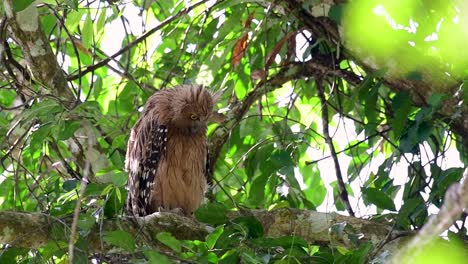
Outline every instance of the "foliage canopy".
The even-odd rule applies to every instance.
[[[293,234],[273,238],[258,219],[248,214],[233,218],[230,212],[235,210],[291,208],[341,213],[361,217],[371,214],[373,219],[392,224],[397,230],[418,230],[428,221],[429,209],[440,209],[447,187],[461,179],[468,160],[466,131],[468,70],[466,49],[458,47],[466,44],[468,33],[460,25],[466,25],[468,6],[453,1],[423,7],[421,1],[412,1],[403,8],[381,1],[371,1],[349,4],[344,1],[245,1],[165,1],[43,0],[3,0],[1,6],[0,63],[0,211],[40,212],[64,221],[77,211],[73,261],[84,264],[95,251],[85,241],[102,220],[120,217],[125,202],[127,173],[123,170],[128,134],[147,98],[159,89],[186,83],[200,83],[215,91],[224,90],[217,108],[227,117],[223,123],[209,125],[210,148],[216,166],[209,202],[195,213],[196,219],[215,228],[204,240],[181,240],[166,230],[152,238],[167,248],[158,251],[151,245],[140,245],[134,235],[123,230],[105,231],[101,242],[119,249],[130,259],[145,257],[151,263],[171,263],[171,259],[201,263],[366,263],[377,245],[360,236],[363,231],[346,224],[332,226],[329,236],[346,236],[354,247],[347,248],[313,243]],[[71,227],[55,224],[50,227],[52,239],[43,247],[31,249],[5,245],[0,252],[0,263],[54,263],[69,259],[68,248]],[[448,233],[448,244],[466,240],[465,215]],[[439,39],[424,41],[433,32]]]

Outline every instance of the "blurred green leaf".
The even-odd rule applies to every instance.
[[[33,0],[14,0],[13,3],[13,11],[15,12],[19,12],[25,9],[29,6],[35,1]]]
[[[264,232],[263,227],[259,221],[256,218],[252,216],[243,216],[241,217],[235,218],[232,222],[238,225],[242,225],[243,226],[248,230],[248,234],[247,234],[249,238],[257,238],[263,236]]]
[[[203,205],[195,211],[195,217],[200,221],[209,224],[217,225],[225,223],[227,220],[227,209],[223,204],[219,203],[209,203]]]
[[[94,34],[93,26],[93,22],[91,18],[91,15],[88,13],[84,22],[82,30],[81,40],[85,48],[89,49],[93,43],[93,32]]]
[[[147,259],[148,259],[149,263],[168,264],[172,264],[173,262],[167,257],[156,251],[150,250],[148,250],[142,251]]]
[[[406,91],[402,92],[398,93],[395,97],[392,102],[392,106],[395,112],[394,114],[394,118],[391,119],[391,125],[396,136],[398,139],[401,135],[407,123],[408,117],[411,107],[410,94]]]
[[[63,183],[63,185],[62,185],[64,190],[68,192],[69,191],[70,191],[76,188],[78,181],[75,179],[70,179],[72,180],[68,180]]]
[[[328,17],[329,17],[338,24],[341,24],[342,18],[344,14],[344,7],[347,5],[343,4],[336,4],[331,7],[328,12]]]
[[[395,211],[396,209],[393,200],[385,193],[375,188],[361,188],[362,191],[364,199],[369,202],[376,205],[378,208],[392,210],[390,211]]]
[[[135,241],[132,235],[125,231],[121,230],[116,230],[118,231],[109,231],[104,233],[103,240],[107,243],[116,246],[129,251],[132,252],[135,250]]]
[[[67,121],[63,122],[58,133],[58,139],[61,140],[65,140],[71,137],[77,129],[81,127],[81,126],[80,122],[76,121],[66,120]]]
[[[96,219],[90,214],[80,214],[79,217],[78,222],[78,226],[80,229],[87,230],[91,230],[91,229],[96,223]]]
[[[156,237],[159,241],[176,252],[181,252],[182,246],[181,247],[181,242],[171,235],[170,233],[166,232],[161,232],[157,234]]]

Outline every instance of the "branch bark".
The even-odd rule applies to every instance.
[[[322,116],[322,121],[323,133],[331,154],[334,163],[336,176],[338,184],[339,191],[339,195],[342,202],[351,216],[354,216],[354,212],[350,203],[349,199],[348,194],[341,170],[337,155],[333,142],[332,138],[329,132],[329,123],[328,119],[329,119],[327,102],[325,96],[324,88],[323,87],[322,80],[320,77],[315,81],[319,99],[321,100]]]
[[[302,238],[310,244],[338,246],[350,249],[356,248],[358,245],[351,237],[362,233],[359,243],[371,242],[375,245],[388,238],[394,239],[403,233],[393,230],[391,225],[384,224],[348,216],[344,216],[334,213],[322,213],[304,210],[283,208],[271,211],[259,210],[245,211],[254,216],[262,225],[267,237],[276,237],[296,235]],[[134,219],[129,217],[117,219],[107,219],[103,221],[102,226],[95,226],[86,239],[88,243],[90,253],[106,252],[113,247],[101,241],[102,233],[115,230],[124,230],[136,238],[139,244],[154,245],[154,241],[148,241],[145,237],[153,238],[160,232],[169,232],[179,240],[203,240],[212,228],[198,222],[191,218],[168,212],[164,212]],[[0,215],[0,244],[8,244],[15,247],[30,248],[39,248],[56,239],[57,225],[62,227],[65,232],[64,242],[68,239],[72,218],[58,219],[46,214],[2,211]],[[238,216],[238,212],[232,212],[228,218],[234,218]],[[354,234],[346,230],[353,230]]]
[[[69,108],[73,106],[76,98],[68,86],[64,72],[60,67],[46,37],[41,27],[39,20],[39,16],[37,8],[35,4],[31,4],[25,9],[19,12],[14,13],[12,0],[3,0],[10,35],[18,44],[22,48],[24,57],[30,69],[31,77],[47,89],[52,91],[63,100],[64,105]]]

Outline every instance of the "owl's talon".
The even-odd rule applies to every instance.
[[[184,213],[184,211],[182,208],[178,208],[166,209],[162,207],[158,207],[158,212],[167,212],[174,213],[182,215],[186,215]]]

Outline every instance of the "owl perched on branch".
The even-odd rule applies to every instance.
[[[144,216],[160,210],[182,209],[185,214],[189,215],[201,205],[207,185],[207,178],[211,172],[207,151],[206,138],[207,123],[213,116],[213,106],[219,97],[198,85],[182,85],[171,89],[165,89],[157,92],[148,99],[141,116],[132,129],[127,147],[125,167],[129,174],[127,186],[128,194],[126,207],[127,213],[136,216]]]

